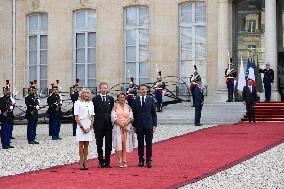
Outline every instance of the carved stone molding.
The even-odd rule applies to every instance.
[[[80,4],[85,7],[86,5],[87,7],[87,5],[89,1],[90,0],[80,0]]]
[[[33,8],[38,9],[40,6],[40,0],[33,0],[32,2]]]

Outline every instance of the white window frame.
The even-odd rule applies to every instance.
[[[29,73],[30,69],[29,54],[30,49],[29,48],[29,38],[35,36],[37,40],[36,59],[36,65],[35,65],[37,68],[37,79],[36,77],[37,83],[37,88],[41,90],[41,86],[40,81],[44,81],[40,79],[40,66],[46,66],[47,73],[48,71],[48,14],[46,13],[32,13],[26,16],[27,20],[27,28],[26,32],[27,34],[26,38],[27,42],[27,54],[26,58],[27,64],[27,75],[26,84],[29,85],[29,79],[30,75]],[[33,15],[37,15],[38,23],[38,29],[41,25],[41,18],[40,20],[41,15],[46,15],[47,17],[47,30],[45,31],[36,30],[38,31],[29,31],[29,26],[30,16],[35,16]],[[41,64],[40,61],[40,54],[41,50],[46,50],[47,52],[47,64]],[[40,40],[41,36],[46,36],[47,38],[47,49],[41,49],[40,46]],[[48,75],[46,72],[47,76],[46,81],[46,85],[48,88]]]
[[[206,83],[206,55],[207,54],[206,47],[206,42],[207,40],[205,32],[205,53],[204,60],[197,60],[196,57],[196,50],[195,52],[196,46],[196,35],[195,37],[197,27],[205,27],[205,31],[207,31],[206,20],[206,2],[204,1],[195,1],[191,2],[179,3],[179,20],[178,18],[179,23],[179,77],[185,79],[189,84],[190,75],[193,74],[193,65],[197,65],[198,72],[200,75],[200,66],[195,62],[204,62],[204,66],[202,71],[205,75],[201,75],[203,83]],[[192,55],[191,59],[182,60],[182,54],[181,43],[182,45],[181,36],[182,28],[191,28],[192,30],[192,45],[191,49],[192,51]],[[193,23],[182,23],[181,21],[182,9],[183,5],[188,5],[186,4],[191,4],[192,6],[192,13],[191,11]],[[205,5],[205,22],[196,22],[195,14],[196,12],[196,3],[204,3]],[[182,62],[186,62],[184,61],[192,61],[192,72],[187,74],[186,76],[183,76],[181,70],[182,66]]]
[[[96,23],[95,28],[91,28],[77,29],[76,26],[76,13],[80,11],[86,11],[87,13],[85,16],[85,25],[89,26],[88,25],[88,15],[90,11],[93,11],[96,15],[96,10],[94,9],[80,9],[73,12],[73,30],[74,28],[73,37],[73,80],[77,79],[76,76],[76,65],[85,65],[85,74],[84,83],[80,83],[81,86],[88,87],[97,87],[95,86],[88,86],[88,80],[91,79],[95,80],[95,84],[96,82],[96,72],[97,54],[97,34],[96,30],[97,20],[96,18]],[[95,71],[94,69],[95,78],[89,78],[88,75],[88,65],[90,65],[90,63],[88,61],[88,48],[89,50],[88,43],[88,37],[90,33],[95,33],[96,37],[96,42],[95,47],[91,47],[94,48],[95,48],[96,54],[96,59],[94,63]],[[84,34],[85,39],[85,43],[84,47],[85,51],[85,62],[83,63],[77,63],[76,61],[77,51],[76,44],[76,40],[77,34]]]
[[[143,79],[148,80],[149,83],[150,77],[149,79],[150,71],[150,26],[150,22],[146,25],[142,26],[138,25],[134,26],[128,26],[126,22],[127,20],[127,12],[128,8],[136,8],[136,23],[139,23],[140,19],[140,7],[146,7],[148,10],[148,18],[150,21],[150,11],[148,6],[142,5],[140,6],[130,6],[125,8],[124,11],[124,65],[125,75],[124,79],[125,83],[127,83],[129,78],[129,74],[127,68],[127,63],[135,64],[135,74],[133,77],[135,78],[135,82],[138,86],[140,83],[140,78],[142,78],[140,75],[140,47],[139,42],[140,44],[140,38],[139,33],[140,35],[140,30],[148,30],[148,45],[147,43],[148,49],[148,59],[147,63],[148,67],[147,73],[144,73],[149,77],[143,77]],[[135,48],[136,58],[135,62],[131,61],[127,61],[127,47],[134,47],[131,45],[127,45],[127,39],[126,34],[127,30],[135,30],[136,37],[136,41]]]

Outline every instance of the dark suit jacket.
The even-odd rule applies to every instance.
[[[250,92],[250,90],[248,86],[244,86],[242,94],[242,101],[245,101],[247,105],[248,104],[252,104],[256,102],[257,100],[257,96],[256,87],[252,87],[252,92]]]
[[[259,73],[264,73],[263,82],[265,84],[269,84],[274,82],[274,71],[271,69],[259,69]]]
[[[112,129],[111,116],[111,112],[114,105],[114,98],[110,96],[107,95],[106,98],[106,104],[104,104],[100,95],[96,95],[92,100],[94,107],[94,112],[95,114],[94,119],[94,130],[95,132],[99,132],[103,130],[104,129]],[[105,127],[107,128],[104,128]]]
[[[194,106],[199,107],[201,107],[204,100],[204,96],[202,92],[201,88],[197,87],[196,88],[194,92],[195,93],[194,96],[195,94],[195,99]]]
[[[157,126],[157,116],[156,111],[155,102],[153,98],[149,96],[146,96],[144,105],[142,108],[141,105],[140,96],[136,96],[138,97],[134,100],[132,109],[134,118],[133,127],[138,128],[139,128],[153,129],[153,126]]]

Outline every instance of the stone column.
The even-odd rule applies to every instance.
[[[274,82],[272,85],[272,93],[271,100],[274,101],[279,101],[281,100],[280,95],[278,91],[278,82],[277,55],[277,34],[276,21],[277,23],[276,16],[276,0],[265,0],[265,63],[270,63],[271,67],[274,71]]]
[[[231,22],[230,17],[231,19],[230,11],[231,9],[230,4],[230,0],[219,0],[218,3],[218,87],[218,91],[224,91],[226,88],[225,80],[225,76],[224,74],[227,67],[228,62],[227,49],[231,52],[231,38],[230,36],[231,32],[230,25],[231,27]]]

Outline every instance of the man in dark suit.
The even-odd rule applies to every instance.
[[[98,157],[99,162],[98,167],[98,168],[102,168],[104,167],[108,168],[112,168],[110,165],[110,157],[112,149],[112,130],[111,115],[111,111],[114,105],[114,98],[108,95],[107,96],[108,88],[108,84],[105,82],[101,82],[99,86],[100,90],[100,93],[92,99],[94,106],[95,118],[94,125],[94,129],[96,141]],[[103,139],[105,136],[105,160],[103,157]]]
[[[157,117],[154,99],[151,97],[146,95],[147,93],[147,87],[144,83],[139,86],[139,92],[140,96],[135,99],[133,103],[133,115],[134,119],[133,126],[135,129],[136,134],[137,132],[138,143],[139,167],[143,167],[144,165],[144,138],[145,136],[146,148],[146,164],[148,168],[152,168],[151,160],[152,162],[152,145],[153,133],[155,132],[157,124]]]
[[[200,122],[202,106],[203,106],[204,97],[204,93],[201,81],[199,81],[196,88],[195,89],[195,95],[194,93],[195,97],[195,101],[194,103],[195,111],[195,126],[201,126]]]
[[[265,101],[270,101],[271,95],[271,83],[275,82],[274,81],[274,73],[273,69],[270,68],[270,64],[268,62],[266,65],[266,69],[259,69],[259,73],[263,73],[264,75],[263,80],[265,92]]]
[[[79,96],[79,89],[80,91],[79,84],[79,79],[76,79],[76,83],[73,85],[72,92],[70,96],[73,104],[72,108],[73,122],[72,120],[73,132],[73,136],[76,136],[77,123],[75,119],[74,112],[74,105],[77,100],[78,100]]]
[[[248,114],[249,123],[251,123],[251,121],[255,122],[255,110],[254,105],[255,107],[255,103],[257,100],[257,96],[256,87],[252,85],[253,80],[249,78],[246,86],[244,86],[242,94],[242,100],[244,104],[245,106],[246,104],[247,116]]]

